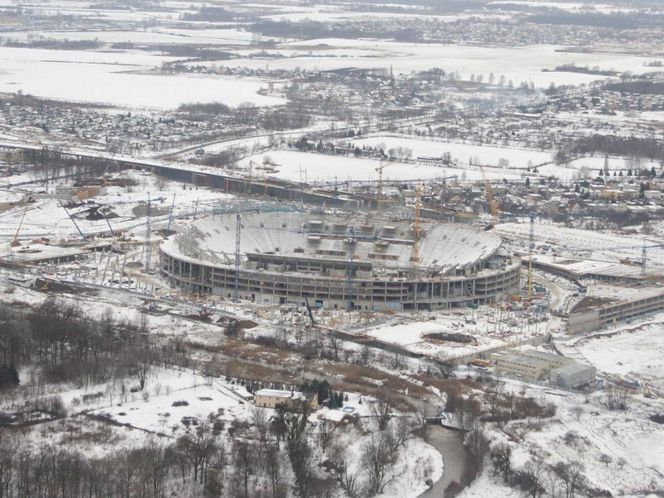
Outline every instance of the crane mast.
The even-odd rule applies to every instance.
[[[239,290],[240,268],[240,251],[241,229],[241,215],[238,213],[236,216],[236,224],[235,247],[235,277],[234,294],[234,298],[235,302],[239,302]]]
[[[415,218],[414,221],[414,238],[411,256],[410,261],[416,263],[420,261],[419,249],[419,245],[421,232],[421,187],[419,184],[416,188]]]
[[[348,252],[347,275],[346,288],[347,300],[347,304],[346,308],[349,312],[353,310],[353,265],[355,253],[356,237],[354,227],[350,227],[349,236],[347,240],[348,244]]]
[[[28,208],[27,204],[26,206],[18,226],[14,237],[11,243],[10,242],[10,246],[15,247],[20,245],[20,242],[18,241],[18,237],[25,217],[27,213]]]
[[[533,263],[534,241],[534,217],[532,216],[530,217],[529,238],[529,245],[528,252],[529,256],[528,277],[528,300],[532,299],[533,291],[533,286],[532,271]]]

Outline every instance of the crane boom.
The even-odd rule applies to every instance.
[[[379,207],[383,201],[383,170],[392,164],[390,161],[384,164],[381,160],[380,166],[374,169],[379,173],[379,176],[377,190],[376,203],[376,207]]]
[[[10,242],[10,246],[15,247],[21,244],[18,240],[18,237],[25,217],[27,213],[28,208],[27,204],[26,206],[18,226],[14,237],[11,243]]]

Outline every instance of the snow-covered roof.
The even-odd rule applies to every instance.
[[[255,396],[271,397],[278,398],[282,398],[286,399],[288,398],[299,399],[304,398],[303,392],[295,391],[284,390],[270,389],[262,389],[255,392]]]

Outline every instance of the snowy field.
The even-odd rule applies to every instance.
[[[150,195],[154,222],[167,223],[169,212],[175,196],[174,217],[190,215],[197,210],[201,213],[233,197],[220,192],[202,188],[191,188],[183,189],[182,184],[161,179],[152,174],[135,171],[126,171],[119,176],[137,181],[137,185],[129,189],[112,186],[106,187],[105,191],[90,199],[100,204],[109,206],[114,214],[109,221],[114,230],[131,230],[141,237],[145,230],[145,220],[144,211]],[[77,230],[51,188],[48,194],[37,196],[36,202],[23,206],[16,206],[9,210],[0,213],[0,239],[8,242],[14,235],[24,215],[19,238],[23,240],[36,237],[65,238],[80,238]],[[85,211],[90,207],[85,204],[68,210],[86,236],[109,233],[109,227],[105,219],[89,220],[85,218]],[[21,190],[17,189],[10,192],[15,198],[30,194],[30,189]]]
[[[535,236],[539,244],[551,246],[564,255],[573,255],[593,259],[616,262],[623,258],[631,258],[635,261],[639,260],[642,251],[643,237],[627,237],[623,234],[614,234],[564,227],[553,224],[542,222],[538,220],[535,224]],[[496,226],[496,231],[503,236],[520,240],[527,240],[529,235],[529,223],[515,223],[501,223]],[[648,248],[647,255],[650,264],[664,264],[664,249],[660,247]],[[650,238],[646,240],[649,245],[661,243],[656,239]]]
[[[502,76],[517,85],[524,81],[533,83],[539,87],[547,87],[551,83],[558,85],[577,85],[606,77],[566,72],[542,72],[543,68],[551,70],[560,65],[571,64],[579,66],[597,66],[605,70],[647,72],[648,68],[644,67],[647,58],[621,54],[575,53],[561,51],[563,47],[548,45],[529,46],[517,48],[505,47],[485,47],[462,45],[421,44],[368,40],[317,39],[282,44],[278,47],[288,56],[290,50],[310,50],[313,54],[281,59],[237,59],[220,63],[232,67],[287,69],[333,70],[347,67],[368,68],[393,68],[393,72],[406,74],[416,71],[423,71],[437,67],[449,72],[458,72],[461,79],[468,80],[473,75],[483,75],[486,82],[492,72],[497,80]],[[330,48],[373,50],[373,55],[351,58],[326,56],[325,51]]]
[[[608,374],[639,379],[643,382],[649,382],[660,389],[664,390],[664,335],[661,330],[664,325],[664,315],[660,314],[649,318],[644,324],[635,326],[624,326],[615,333],[598,335],[578,341],[575,348],[581,355],[599,370]]]
[[[630,399],[626,411],[610,411],[605,405],[606,393],[601,391],[586,396],[563,392],[548,388],[527,387],[512,381],[507,388],[520,391],[542,403],[553,403],[557,409],[554,417],[535,422],[526,420],[510,422],[505,426],[491,426],[488,432],[494,444],[500,442],[508,444],[512,450],[511,461],[512,468],[521,469],[527,463],[539,457],[546,466],[564,462],[581,464],[583,482],[592,489],[603,490],[613,496],[643,497],[652,495],[646,491],[661,490],[664,486],[664,426],[649,420],[650,415],[661,409],[661,402],[636,398]],[[524,494],[507,487],[493,471],[488,464],[481,475],[458,496],[462,498],[477,498],[489,496],[499,498],[516,498]],[[542,475],[546,496],[555,488],[560,492],[561,488],[559,483]]]
[[[559,320],[554,317],[545,318],[525,311],[504,311],[487,306],[483,306],[476,310],[469,310],[465,313],[436,313],[423,320],[416,317],[401,317],[379,325],[353,329],[352,334],[369,337],[400,346],[410,351],[428,356],[432,356],[442,353],[451,358],[460,357],[465,355],[503,346],[509,343],[532,338],[548,332],[554,332],[559,326]],[[459,334],[472,336],[473,342],[466,343],[447,340],[428,339],[425,335],[434,333]]]
[[[98,41],[104,43],[120,43],[127,42],[137,44],[151,44],[185,45],[194,44],[217,45],[249,45],[255,37],[252,33],[235,29],[180,29],[161,27],[159,28],[148,28],[141,31],[93,31],[38,31],[0,32],[0,38],[22,41],[39,38],[74,41],[84,40],[89,41]]]
[[[414,138],[383,136],[377,136],[353,141],[353,146],[381,147],[386,153],[391,149],[399,147],[412,150],[412,157],[441,157],[448,152],[458,165],[466,166],[471,163],[497,167],[502,159],[508,161],[507,169],[513,168],[526,169],[529,165],[534,166],[550,162],[552,158],[552,152],[483,145],[478,145],[439,141]]]
[[[239,161],[238,166],[248,170],[250,160],[262,165],[264,156],[268,156],[277,164],[275,172],[266,173],[267,175],[292,181],[314,183],[318,182],[369,181],[375,181],[379,180],[379,173],[375,170],[382,164],[377,160],[350,156],[330,155],[292,151],[274,151],[263,154],[248,157]],[[482,172],[478,169],[468,169],[442,167],[420,164],[411,164],[395,162],[383,170],[383,177],[384,181],[395,180],[430,180],[448,178],[455,176],[459,179],[476,180],[482,179]],[[515,178],[520,176],[513,173],[503,174],[502,169],[500,172],[486,171],[486,177],[494,179]]]
[[[653,167],[660,173],[662,165],[654,161],[640,160],[636,161],[628,158],[611,156],[609,157],[597,156],[599,157],[585,157],[573,160],[562,165],[548,164],[538,168],[539,174],[545,176],[554,176],[563,181],[571,181],[589,178],[596,178],[599,174],[599,170],[603,170],[606,164],[612,176],[615,172],[617,176],[621,170],[624,176],[629,169],[641,169],[645,168],[649,170]]]
[[[107,104],[122,107],[173,109],[184,103],[204,102],[221,102],[234,107],[245,102],[263,106],[284,104],[284,99],[259,95],[257,91],[267,86],[267,82],[257,79],[194,75],[162,75],[146,73],[173,58],[121,52],[110,53],[0,47],[0,92],[29,94],[40,97],[73,102]],[[82,81],[85,85],[73,85],[71,81]]]

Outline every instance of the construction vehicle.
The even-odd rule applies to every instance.
[[[467,365],[482,368],[487,368],[491,367],[492,364],[490,360],[485,360],[477,358],[467,361]]]

